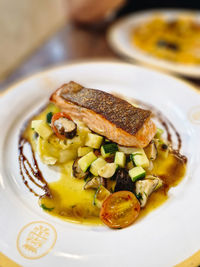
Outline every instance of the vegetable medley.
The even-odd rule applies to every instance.
[[[141,208],[145,207],[149,197],[152,193],[162,187],[163,181],[152,173],[155,159],[159,157],[166,159],[170,150],[169,146],[165,143],[162,137],[163,130],[158,128],[154,138],[146,148],[123,147],[91,131],[81,121],[73,121],[69,115],[63,112],[49,112],[46,116],[46,120],[33,120],[31,124],[36,145],[36,150],[39,155],[42,162],[48,165],[57,165],[73,161],[72,170],[74,179],[83,179],[85,183],[82,190],[93,190],[94,194],[93,205],[99,208],[99,215],[101,220],[107,225],[112,228],[123,228],[133,223],[139,215]]]

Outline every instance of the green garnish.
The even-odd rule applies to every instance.
[[[54,207],[50,208],[46,207],[46,205],[45,204],[41,204],[40,207],[44,210],[51,211],[55,208]]]
[[[50,112],[46,115],[46,122],[49,124],[51,124],[51,122],[53,114],[54,113]]]

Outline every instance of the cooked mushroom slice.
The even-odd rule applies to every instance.
[[[146,205],[148,198],[152,192],[156,190],[161,186],[158,185],[160,185],[162,181],[157,177],[152,177],[152,179],[148,179],[142,180],[137,181],[135,185],[136,185],[136,194],[140,196],[140,199],[141,207],[144,207]]]
[[[127,170],[125,169],[119,169],[116,174],[116,183],[114,191],[116,192],[119,191],[129,191],[133,192],[134,186],[134,182],[133,184],[132,180],[129,175]]]
[[[153,139],[147,147],[146,147],[145,151],[147,156],[149,160],[153,160],[152,161],[156,159],[158,153],[156,145]]]
[[[158,190],[159,188],[163,186],[163,181],[158,177],[154,175],[148,175],[147,174],[146,179],[154,180],[157,180],[158,182],[157,186],[155,187],[154,191]]]
[[[77,127],[76,123],[73,121],[65,117],[60,117],[60,118],[54,121],[54,125],[59,133],[60,134],[66,137],[67,138],[71,139],[76,135]]]
[[[78,179],[85,178],[88,174],[90,172],[86,171],[88,172],[83,172],[80,167],[78,163],[79,158],[77,158],[74,162],[72,168],[73,176],[76,178],[80,178]]]
[[[84,184],[84,189],[96,189],[101,185],[105,186],[105,181],[103,177],[93,177],[91,180],[87,181],[85,185]]]
[[[153,161],[152,162],[150,159],[148,168],[146,168],[146,171],[151,172],[152,171],[154,166]]]

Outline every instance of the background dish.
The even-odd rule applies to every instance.
[[[131,33],[133,29],[139,25],[144,23],[147,21],[153,19],[157,15],[161,16],[165,19],[169,20],[176,19],[180,16],[185,16],[192,17],[195,21],[200,22],[200,13],[195,11],[175,10],[171,9],[167,10],[163,9],[159,10],[153,10],[141,12],[136,13],[123,18],[112,25],[109,30],[107,37],[110,44],[113,49],[118,53],[123,56],[127,57],[131,60],[136,60],[141,63],[142,63],[158,68],[191,77],[199,77],[200,73],[200,65],[189,65],[178,63],[168,61],[163,59],[157,58],[143,51],[131,42]]]
[[[185,259],[199,249],[199,231],[200,217],[198,213],[198,204],[200,200],[199,189],[199,166],[200,154],[197,149],[200,143],[199,138],[200,131],[199,124],[194,124],[190,119],[191,111],[199,105],[200,95],[187,84],[171,77],[145,68],[123,63],[101,61],[67,65],[38,74],[16,85],[0,99],[0,111],[2,115],[0,119],[1,136],[0,141],[0,205],[3,215],[0,222],[0,251],[23,266],[39,266],[67,266],[94,266],[110,265],[121,266],[132,266],[133,262],[137,266],[171,266]],[[19,174],[17,146],[19,130],[24,121],[34,113],[43,103],[47,102],[50,94],[61,84],[70,80],[74,80],[89,87],[99,88],[110,92],[114,91],[135,98],[140,99],[157,107],[169,118],[179,131],[182,137],[183,145],[182,152],[189,158],[186,176],[180,184],[169,192],[170,198],[166,203],[144,218],[138,221],[132,226],[120,231],[115,231],[102,227],[93,227],[82,225],[77,225],[61,221],[43,212],[38,206],[35,197],[28,192],[22,182]],[[34,254],[24,248],[28,235],[36,228],[31,228],[33,224],[40,225],[48,222],[48,242],[41,246]]]

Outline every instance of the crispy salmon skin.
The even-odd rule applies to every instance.
[[[104,136],[110,140],[124,146],[144,147],[147,146],[154,136],[157,128],[151,119],[151,111],[146,110],[135,107],[126,101],[111,94],[99,90],[86,88],[74,82],[70,82],[63,85],[52,94],[49,100],[54,103],[73,118],[83,121],[92,131]]]

